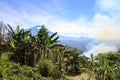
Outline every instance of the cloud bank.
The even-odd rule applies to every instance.
[[[59,2],[55,0],[51,0],[51,5],[47,3],[40,4],[44,6],[44,9],[38,7],[37,8],[35,4],[29,3],[29,7],[28,4],[27,6],[25,0],[21,0],[21,1],[23,5],[23,8],[22,5],[19,5],[19,7],[22,7],[19,11],[15,8],[12,7],[9,3],[1,1],[0,6],[1,7],[0,12],[0,16],[1,20],[5,21],[5,23],[8,23],[13,26],[18,25],[19,25],[23,28],[27,28],[32,27],[39,24],[43,24],[50,30],[54,32],[58,32],[58,34],[66,36],[77,37],[81,37],[81,36],[94,38],[106,41],[112,41],[111,46],[105,42],[103,42],[100,44],[95,46],[91,46],[91,50],[85,53],[95,53],[96,51],[99,52],[106,52],[112,50],[112,51],[116,51],[118,50],[117,48],[116,41],[120,41],[120,20],[120,0],[95,0],[94,6],[93,11],[94,9],[94,14],[92,18],[89,20],[86,19],[86,17],[79,16],[77,19],[73,20],[69,20],[65,19],[58,14],[56,13],[64,13],[64,7],[62,7],[61,2]],[[30,11],[30,9],[32,10],[34,11]],[[10,0],[13,1],[15,0]],[[18,4],[20,3],[15,3]]]
[[[96,0],[94,6],[94,12],[95,10],[94,16],[90,19],[92,20],[87,20],[85,19],[87,18],[79,16],[76,20],[68,20],[63,18],[56,14],[53,14],[53,12],[60,12],[64,11],[63,7],[60,4],[60,3],[55,0],[52,0],[52,7],[51,5],[46,3],[42,3],[42,4],[44,7],[44,9],[42,9],[38,7],[35,6],[35,4],[29,3],[29,8],[30,8],[35,11],[31,11],[31,13],[28,9],[28,4],[27,6],[24,0],[22,0],[23,5],[25,7],[22,7],[19,11],[12,7],[9,3],[1,2],[0,5],[1,8],[0,13],[1,20],[5,21],[5,23],[8,23],[12,25],[12,26],[19,25],[23,28],[28,28],[39,24],[43,24],[46,25],[47,28],[54,32],[57,32],[62,35],[66,36],[79,37],[84,36],[96,38],[112,40],[120,40],[120,34],[119,36],[120,30],[120,20],[119,22],[120,14],[120,9],[119,11],[120,5],[119,6],[120,1],[118,0]],[[18,5],[21,6],[23,6],[22,5]],[[10,0],[13,1],[15,0]],[[18,4],[17,2],[16,4]]]

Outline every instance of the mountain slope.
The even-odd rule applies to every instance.
[[[87,46],[92,43],[92,44],[96,44],[97,41],[94,39],[86,37],[74,38],[76,37],[69,37],[63,36],[58,34],[58,35],[60,38],[60,42],[58,43],[65,45],[70,45],[68,46],[76,48],[82,52],[84,52],[88,50]],[[39,24],[38,26],[37,26],[30,28],[33,35],[37,34],[36,33],[36,30],[40,28]],[[51,36],[52,33],[53,35],[53,32],[49,30],[47,30]]]

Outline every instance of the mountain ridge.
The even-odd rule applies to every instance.
[[[58,43],[65,45],[69,45],[71,47],[77,48],[79,50],[83,53],[83,52],[87,51],[87,48],[86,48],[88,44],[92,43],[96,44],[97,40],[96,42],[96,39],[91,38],[87,37],[78,37],[80,38],[71,37],[63,36],[58,34],[56,35],[60,37],[60,42]],[[33,35],[37,34],[36,33],[36,30],[39,29],[40,26],[36,26],[31,28],[30,29]],[[47,29],[47,31],[48,31],[50,35],[54,33],[54,32],[51,31]],[[28,30],[29,30],[29,29],[28,28]]]

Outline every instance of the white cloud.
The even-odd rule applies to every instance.
[[[90,57],[91,52],[92,53],[95,55],[97,55],[99,53],[107,53],[108,51],[117,52],[120,48],[119,49],[120,45],[120,42],[119,44],[120,38],[120,20],[119,22],[120,16],[120,0],[97,0],[96,2],[96,6],[94,7],[98,7],[96,9],[96,13],[94,17],[93,18],[92,22],[90,23],[92,27],[93,25],[92,29],[94,26],[94,34],[90,35],[93,37],[104,41],[102,42],[101,42],[97,45],[91,45],[88,50],[90,50],[84,53],[84,54],[89,57]]]
[[[96,4],[95,9],[96,7],[96,12],[99,12],[104,13],[108,15],[110,16],[108,17],[111,17],[115,19],[117,23],[118,21],[120,24],[119,18],[120,20],[120,7],[119,3],[120,5],[120,0],[96,0]]]
[[[119,10],[120,6],[120,1],[118,0],[97,0],[96,3],[95,7],[98,7],[95,9],[97,9],[95,14],[92,20],[91,18],[91,22],[90,20],[89,22],[84,20],[84,21],[80,19],[72,21],[64,21],[60,20],[62,21],[57,20],[51,24],[54,26],[58,26],[56,27],[52,27],[52,29],[50,30],[57,31],[62,34],[71,36],[78,37],[79,37],[84,34],[80,34],[83,33],[88,34],[86,35],[90,37],[97,38],[107,40],[120,40],[120,22],[119,20],[120,16],[119,12],[120,14],[120,8]]]
[[[120,13],[119,6],[120,8],[119,2],[120,4],[120,0],[97,0],[96,3],[96,7],[100,10],[105,12],[109,11],[107,12],[112,12],[119,11]]]
[[[27,28],[35,26],[37,24],[48,24],[46,23],[50,21],[50,18],[51,20],[53,16],[51,15],[46,15],[44,11],[42,11],[42,10],[35,14],[31,14],[26,11],[22,10],[21,12],[18,12],[12,8],[8,6],[4,5],[3,4],[4,9],[1,9],[0,12],[0,16],[3,21],[5,21],[5,23],[8,23],[13,26],[19,25],[23,28]],[[44,12],[45,15],[43,15]]]
[[[120,20],[119,22],[120,14],[120,7],[119,3],[120,5],[120,0],[97,0],[96,2],[96,6],[94,6],[98,8],[96,8],[97,10],[95,11],[97,11],[93,19],[93,23],[92,23],[96,28],[97,26],[96,33],[93,35],[97,38],[112,40],[120,40],[120,34],[119,36],[120,32]],[[97,13],[98,12],[100,13]]]
[[[56,31],[60,33],[58,34],[63,34],[64,32],[65,35],[69,35],[69,34],[74,36],[75,37],[79,37],[81,33],[85,33],[88,32],[87,25],[83,20],[81,23],[81,20],[71,21],[57,20],[55,21],[53,21],[50,26],[51,26],[50,29],[55,32]],[[77,34],[77,35],[76,36],[76,34]]]
[[[120,34],[119,36],[120,30],[120,24],[116,22],[114,18],[106,15],[100,14],[96,14],[94,17],[92,23],[91,21],[91,26],[94,26],[91,28],[94,28],[94,34],[90,36],[92,36],[96,38],[107,40],[120,40]]]
[[[118,50],[117,46],[115,46],[117,45],[113,43],[109,43],[103,42],[98,45],[94,45],[90,48],[88,52],[84,52],[84,56],[85,55],[88,57],[90,57],[90,54],[94,54],[95,57],[98,53],[102,53],[113,52],[117,52]]]
[[[115,11],[120,12],[119,7],[120,9],[120,4],[119,6],[120,1],[118,0],[97,0],[96,3],[95,7],[98,7],[95,9],[97,9],[95,14],[91,21],[86,21],[86,19],[84,18],[79,18],[76,20],[65,20],[61,18],[60,17],[60,16],[56,14],[52,14],[49,9],[54,9],[51,11],[57,10],[55,11],[59,10],[60,11],[64,9],[59,5],[58,5],[54,3],[53,6],[46,4],[43,5],[47,7],[46,8],[45,10],[39,8],[32,4],[29,5],[29,10],[30,8],[35,11],[31,11],[31,13],[27,10],[27,6],[25,6],[25,10],[23,9],[22,9],[18,12],[17,10],[10,6],[5,4],[6,3],[0,3],[0,8],[1,6],[0,13],[0,18],[7,23],[8,23],[13,26],[19,25],[23,28],[27,28],[32,27],[39,24],[44,24],[49,29],[52,31],[57,32],[62,35],[69,36],[78,37],[82,36],[86,36],[95,38],[106,39],[112,40],[115,39],[120,40],[120,35],[119,37],[120,31],[120,24],[118,20],[120,18],[119,13],[115,13],[117,12]],[[51,8],[52,7],[54,8]]]
[[[60,5],[56,5],[60,3],[56,1],[59,1],[57,0],[53,0],[57,2],[55,3],[57,4],[53,3],[52,5],[46,4],[42,4],[47,8],[43,9],[42,9],[32,4],[31,4],[28,6],[24,5],[24,6],[22,9],[18,10],[15,9],[8,4],[0,2],[0,19],[13,26],[19,25],[23,28],[29,28],[35,26],[39,24],[41,25],[41,24],[45,25],[48,29],[54,32],[57,32],[62,35],[67,36],[78,37],[85,36],[95,38],[102,40],[109,40],[113,41],[111,43],[107,43],[103,41],[102,43],[98,45],[94,45],[94,44],[89,47],[92,49],[88,49],[89,51],[85,53],[88,57],[90,53],[96,53],[96,54],[101,52],[101,53],[109,51],[117,51],[118,49],[118,45],[117,47],[118,42],[116,43],[115,41],[120,41],[120,19],[120,0],[96,0],[95,7],[96,11],[93,17],[90,21],[86,21],[86,18],[80,17],[78,19],[74,20],[66,20],[61,17],[57,14],[55,12],[63,11],[64,10]],[[20,3],[15,3],[18,4]],[[32,10],[34,11],[31,11]],[[56,14],[53,14],[54,13]]]
[[[21,4],[16,1],[12,0],[11,0],[13,4],[14,3],[19,6],[16,6],[16,8],[11,6],[10,4],[5,1],[4,3],[4,1],[0,3],[0,8],[1,6],[0,13],[0,17],[2,21],[5,21],[5,23],[8,23],[13,26],[19,25],[23,28],[27,28],[32,27],[39,24],[49,25],[50,21],[52,21],[56,19],[57,18],[55,14],[54,15],[50,13],[54,10],[56,11],[59,10],[60,12],[61,8],[60,6],[56,4],[50,5],[47,3],[45,3],[43,4],[44,8],[43,10],[41,7],[37,6],[34,4],[27,2],[26,2],[23,0],[20,2],[24,5],[23,6],[19,5]],[[19,8],[18,9],[20,10],[17,10],[17,7],[21,7]]]

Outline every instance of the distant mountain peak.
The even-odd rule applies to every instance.
[[[26,29],[26,31],[29,30],[31,30],[32,35],[36,35],[36,31],[40,29],[41,27],[41,25],[36,25],[36,26]],[[47,29],[47,31],[48,31],[50,35],[54,33],[53,32]]]

